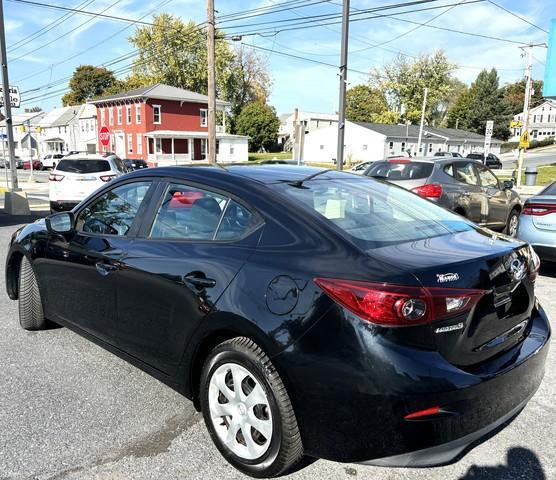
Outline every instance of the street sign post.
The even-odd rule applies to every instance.
[[[490,120],[486,122],[485,136],[484,149],[485,162],[486,160],[486,156],[488,155],[490,148],[493,131],[494,121]]]
[[[19,88],[15,86],[10,86],[9,89],[10,102],[10,106],[14,108],[19,108],[21,99],[20,95]],[[3,107],[4,103],[3,93],[3,89],[0,85],[0,107]]]
[[[103,146],[108,146],[110,142],[110,133],[109,129],[105,126],[102,126],[99,132],[99,137],[100,141]]]

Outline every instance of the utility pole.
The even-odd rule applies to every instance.
[[[530,101],[532,90],[532,49],[534,45],[529,45],[525,47],[519,47],[523,50],[527,48],[527,53],[526,82],[524,101],[524,111],[523,131],[528,138],[529,124],[529,117]],[[524,165],[526,148],[520,148],[518,163],[516,183],[518,189],[521,185],[521,178]]]
[[[423,129],[424,125],[425,114],[428,91],[428,89],[426,86],[424,90],[424,95],[422,108],[420,126],[419,130],[417,147],[417,151],[416,155],[420,157],[420,150],[421,146]]]
[[[216,99],[215,76],[215,29],[214,6],[214,0],[207,0],[207,29],[208,73],[208,132],[207,155],[209,164],[216,164]]]
[[[31,133],[31,119],[29,119],[27,123],[28,127],[28,136],[29,148],[30,168],[30,175],[28,181],[30,182],[34,182],[35,180],[33,174],[33,154],[32,150]]]
[[[336,164],[336,168],[341,171],[343,168],[344,146],[345,136],[345,106],[347,82],[348,43],[349,33],[349,18],[350,0],[343,0],[342,27],[341,52],[340,59],[340,69],[339,108],[338,131],[337,157]]]
[[[3,4],[3,0],[0,0],[0,58],[2,78],[3,95],[5,114],[5,121],[8,144],[8,155],[10,163],[11,177],[11,191],[19,191],[18,184],[17,171],[15,163],[15,152],[11,111],[8,71],[6,47],[4,21]]]

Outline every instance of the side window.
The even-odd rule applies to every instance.
[[[446,174],[452,177],[454,177],[454,168],[453,164],[449,164],[443,167],[445,168],[443,169]]]
[[[145,197],[152,182],[136,182],[117,187],[107,192],[87,205],[78,215],[76,223],[76,229],[81,232],[88,233],[123,236],[127,235],[133,223],[140,206]]]
[[[488,188],[499,188],[498,180],[494,174],[489,170],[484,168],[479,168],[479,175],[480,181],[482,186]]]
[[[228,202],[228,198],[205,190],[178,184],[170,184],[165,194],[161,205],[157,213],[150,232],[150,238],[198,239],[207,240],[213,239],[225,208]]]
[[[228,204],[221,222],[216,235],[216,240],[227,240],[239,238],[249,230],[256,224],[256,217],[246,208],[234,201],[230,201]]]
[[[466,183],[470,185],[478,185],[478,181],[473,164],[471,163],[460,163],[455,165],[455,178],[460,181]]]

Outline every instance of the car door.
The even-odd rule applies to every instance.
[[[509,214],[509,192],[501,187],[498,178],[487,168],[481,165],[477,165],[478,174],[483,192],[486,197],[488,204],[488,215],[486,219],[486,223],[489,227],[502,228],[506,225],[507,218]]]
[[[94,197],[76,212],[74,235],[51,235],[48,244],[46,257],[48,277],[44,283],[47,297],[45,304],[47,317],[55,321],[59,319],[68,322],[101,339],[113,344],[115,340],[117,276],[124,256],[129,248],[138,226],[145,199],[153,182],[149,180],[142,180],[119,185]]]
[[[457,181],[457,197],[454,204],[460,205],[466,212],[466,216],[472,221],[478,223],[483,222],[486,217],[486,211],[488,208],[486,205],[486,199],[480,186],[475,168],[474,167],[475,162],[471,161],[462,161],[453,163],[453,173],[454,177]]]
[[[260,235],[261,219],[253,210],[225,193],[213,191],[207,187],[176,183],[166,183],[159,186],[158,201],[154,202],[138,237],[123,260],[118,287],[118,344],[121,349],[155,368],[170,375],[175,374],[191,335],[209,312],[213,311],[217,301],[255,248]]]

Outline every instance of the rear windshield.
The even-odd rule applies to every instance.
[[[483,155],[481,154],[469,154],[468,153],[467,158],[476,159],[482,159],[483,157]]]
[[[554,182],[543,190],[541,193],[543,195],[556,195],[556,182]]]
[[[473,229],[471,222],[409,192],[397,186],[363,177],[359,179],[315,179],[303,183],[301,187],[283,183],[274,184],[270,187],[278,190],[296,204],[315,212],[363,248],[375,248],[395,244],[409,242]]]
[[[368,176],[382,177],[392,181],[399,180],[404,180],[421,179],[429,177],[433,170],[434,164],[429,162],[411,162],[407,163],[387,162],[375,162],[369,169],[366,174]]]
[[[86,159],[64,159],[59,162],[56,169],[59,171],[84,174],[111,171],[110,163],[106,160]]]

